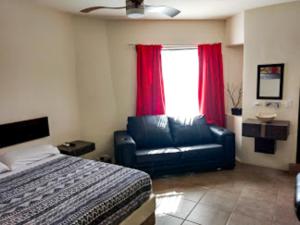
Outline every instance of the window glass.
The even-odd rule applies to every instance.
[[[164,85],[166,105],[166,114],[170,116],[190,116],[199,115],[198,96],[198,79],[199,75],[198,60],[198,54],[197,49],[185,49],[173,50],[163,49],[162,52],[162,68],[164,81]]]

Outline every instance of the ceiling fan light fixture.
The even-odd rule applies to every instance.
[[[136,19],[143,18],[144,16],[144,8],[140,7],[138,8],[128,8],[126,9],[126,13],[129,18]]]
[[[144,0],[126,0],[126,5],[124,6],[113,7],[109,6],[94,6],[86,8],[85,8],[79,11],[82,13],[89,13],[96,10],[101,9],[114,9],[112,10],[126,9],[126,14],[128,18],[137,19],[143,18],[145,14],[145,12],[156,12],[158,13],[172,18],[178,15],[180,12],[178,9],[171,7],[163,5],[146,5],[144,4]]]

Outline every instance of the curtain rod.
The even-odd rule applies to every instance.
[[[162,50],[181,50],[196,49],[198,45],[199,44],[160,44],[163,46]],[[129,46],[134,47],[138,44],[136,44],[130,43]]]
[[[188,44],[184,43],[186,44],[160,44],[163,46],[167,46],[165,47],[170,46],[191,46],[196,47],[199,45],[197,44]],[[129,43],[129,46],[135,46],[139,44]],[[148,45],[153,45],[151,44],[145,44]]]

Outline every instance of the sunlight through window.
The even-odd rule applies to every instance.
[[[192,116],[199,115],[198,96],[198,56],[197,49],[186,49],[172,50],[164,49],[162,52],[162,66],[164,82],[165,93],[166,107],[166,114],[170,116]]]
[[[179,206],[182,201],[183,193],[172,192],[168,192],[170,193],[167,193],[155,196],[157,197],[157,202],[159,206],[156,211],[157,216],[158,215],[165,214],[174,214],[179,210]]]

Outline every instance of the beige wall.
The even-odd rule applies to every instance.
[[[106,30],[106,23],[100,20],[82,17],[74,17],[73,22],[76,47],[76,67],[78,83],[79,97],[81,133],[83,139],[96,142],[97,150],[88,156],[88,158],[97,158],[100,154],[107,153],[111,154],[113,149],[112,144],[113,131],[117,129],[116,125],[117,113],[116,102],[111,73],[111,67],[108,44],[108,38]],[[112,66],[117,66],[120,62],[115,62]]]
[[[238,98],[238,88],[242,86],[243,80],[242,82],[243,70],[243,56],[244,34],[244,14],[243,12],[228,18],[225,22],[225,44],[229,53],[227,59],[227,64],[230,69],[227,73],[226,78],[226,88],[228,84],[229,85],[237,90],[234,93],[235,98]],[[228,94],[226,91],[226,108],[227,114],[231,115],[230,111],[233,105],[228,96]],[[242,107],[242,101],[239,106]]]
[[[227,75],[226,82],[225,86],[229,85],[237,90],[234,93],[235,98],[238,98],[238,88],[242,86],[243,64],[243,55],[244,33],[244,14],[243,12],[228,18],[225,22],[225,44],[229,53],[227,59],[227,65],[229,65],[230,70]],[[230,111],[233,105],[228,96],[228,94],[226,91],[226,108],[227,114],[231,115]],[[239,106],[242,107],[242,101]]]
[[[242,86],[243,81],[243,45],[239,45],[237,46],[228,46],[226,49],[227,53],[227,57],[224,59],[225,63],[225,88],[226,90],[228,84],[236,89],[235,94],[234,92],[235,98],[236,100],[238,96],[238,88]],[[231,114],[232,103],[229,98],[227,91],[225,91],[225,96],[226,110],[227,114]],[[242,106],[242,102],[241,101],[240,107]]]
[[[79,137],[79,120],[77,98],[77,92],[75,70],[75,60],[73,36],[71,18],[67,15],[33,5],[27,1],[5,0],[0,0],[0,104],[1,108],[0,113],[0,124],[10,122],[29,119],[44,116],[49,116],[51,138],[37,141],[27,144],[32,144],[44,142],[56,144]]]
[[[244,43],[244,12],[242,12],[238,14],[231,17],[226,20],[226,28],[225,32],[226,36],[226,44],[229,45],[243,45]]]
[[[300,15],[300,3],[296,2],[251,10],[245,13],[245,35],[244,58],[244,74],[243,78],[244,86],[243,109],[244,110],[243,119],[254,117],[257,112],[265,109],[258,107],[252,107],[256,100],[257,64],[280,63],[285,63],[285,68],[282,107],[277,111],[278,119],[287,120],[291,122],[290,134],[287,141],[277,141],[277,151],[275,155],[266,155],[254,152],[254,140],[251,138],[243,138],[242,148],[239,157],[242,161],[250,163],[274,168],[287,169],[289,163],[295,163],[296,153],[297,124],[300,80],[299,72],[300,68],[299,60],[300,58],[300,31],[299,27]],[[292,105],[288,108],[284,106],[288,101],[292,101]]]

